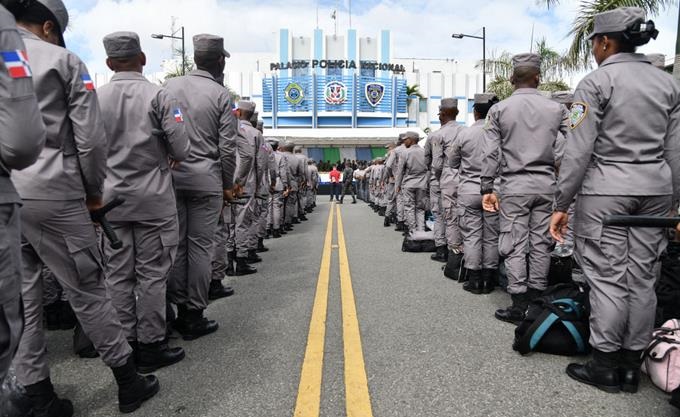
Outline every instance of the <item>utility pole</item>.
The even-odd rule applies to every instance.
[[[162,39],[167,38],[175,40],[181,40],[182,67],[181,72],[184,76],[186,72],[186,64],[185,41],[185,35],[184,26],[182,26],[180,30],[181,30],[181,36],[175,36],[177,32],[173,32],[172,35],[152,34],[151,37],[155,39]]]
[[[673,74],[676,80],[680,81],[680,8],[679,6],[678,15],[678,30],[676,34],[676,47],[674,65],[673,70]]]
[[[463,33],[452,34],[452,38],[458,39],[462,39],[466,37],[471,38],[482,40],[483,50],[482,56],[483,82],[483,87],[482,91],[485,92],[486,90],[486,31],[484,26],[482,29],[482,36],[462,34]]]

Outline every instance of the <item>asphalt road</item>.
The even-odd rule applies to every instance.
[[[563,416],[568,417],[613,416],[677,417],[680,413],[667,403],[667,396],[645,381],[638,394],[609,394],[575,383],[563,371],[572,358],[535,354],[524,358],[511,349],[514,326],[493,319],[493,311],[508,304],[509,296],[497,292],[484,297],[467,294],[458,284],[444,278],[438,264],[429,260],[429,254],[402,254],[400,234],[382,226],[382,219],[362,204],[340,206],[354,298],[345,300],[345,311],[351,300],[355,303],[365,367],[349,364],[356,371],[365,371],[373,417],[505,416]],[[265,241],[269,249],[257,275],[232,279],[237,295],[211,304],[206,315],[220,323],[219,332],[192,342],[173,340],[170,344],[184,346],[188,358],[175,366],[157,371],[162,391],[132,416],[186,416],[291,417],[295,410],[322,257],[326,227],[331,206],[321,196],[319,206],[309,219],[283,239]],[[48,344],[53,381],[59,394],[74,400],[77,416],[117,416],[115,381],[109,370],[97,359],[83,360],[71,355],[71,332],[50,332]],[[357,343],[343,336],[343,310],[337,225],[334,221],[330,263],[323,357],[316,365],[323,365],[319,405],[321,416],[346,416],[345,347]],[[351,417],[370,417],[370,412],[359,412]]]

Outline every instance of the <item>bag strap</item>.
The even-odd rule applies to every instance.
[[[544,310],[534,321],[524,334],[517,342],[516,346],[519,353],[524,354],[530,353],[540,341],[553,324],[558,320],[558,316],[549,310]]]
[[[577,346],[577,351],[580,353],[586,353],[586,348],[585,343],[580,333],[575,326],[571,321],[562,321],[562,323],[572,336]]]

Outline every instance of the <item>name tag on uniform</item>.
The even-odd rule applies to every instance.
[[[32,76],[32,74],[26,52],[21,50],[16,50],[12,51],[4,51],[0,52],[0,55],[7,69],[8,73],[11,78],[27,78]]]

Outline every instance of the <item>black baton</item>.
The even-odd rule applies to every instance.
[[[628,227],[659,228],[676,228],[679,223],[680,225],[680,217],[668,217],[646,216],[613,215],[612,215],[604,217],[603,225],[611,226]]]
[[[101,225],[105,235],[109,241],[112,248],[115,249],[120,249],[123,245],[122,241],[120,241],[115,232],[106,218],[106,214],[113,209],[123,204],[126,201],[120,197],[116,197],[100,209],[90,212],[92,221]]]

